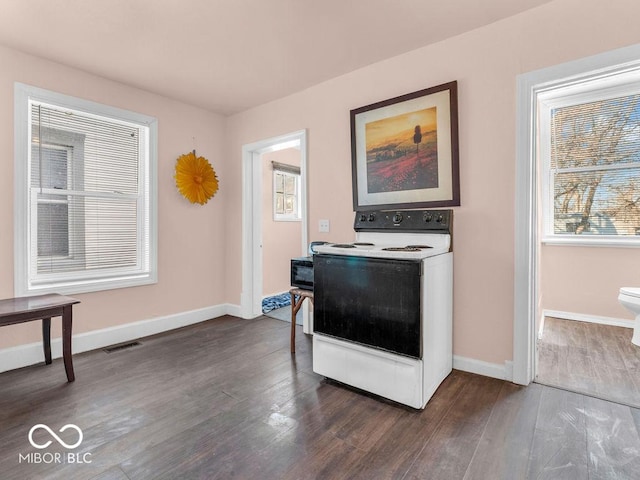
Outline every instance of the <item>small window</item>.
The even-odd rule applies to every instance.
[[[298,167],[280,166],[274,165],[273,176],[273,185],[274,199],[273,197],[274,220],[279,221],[294,221],[301,220],[300,209],[300,175]],[[286,172],[283,167],[288,167]]]
[[[15,232],[16,239],[15,280],[16,295],[53,292],[76,293],[152,283],[156,280],[155,239],[155,119],[16,83],[16,170],[17,174]]]
[[[539,95],[540,126],[539,137],[542,168],[544,240],[548,243],[615,244],[640,244],[640,91],[636,73],[587,81],[555,89]]]

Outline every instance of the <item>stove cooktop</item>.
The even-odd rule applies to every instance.
[[[360,256],[365,256],[383,258],[420,259],[448,252],[450,244],[449,235],[434,235],[429,239],[432,245],[428,245],[424,239],[421,243],[410,242],[411,238],[407,239],[404,234],[400,236],[401,243],[395,243],[394,238],[390,239],[388,234],[385,238],[381,238],[382,242],[369,242],[365,243],[359,242],[334,244],[330,243],[316,247],[317,254],[326,254]],[[358,236],[369,235],[377,235],[374,233],[358,233]]]
[[[384,211],[356,212],[354,227],[356,238],[354,242],[334,243],[316,246],[317,253],[326,254],[378,257],[380,258],[419,259],[442,254],[450,251],[451,241],[451,231],[453,214],[452,210],[407,210],[403,211]]]

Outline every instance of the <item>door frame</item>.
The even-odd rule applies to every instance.
[[[301,255],[306,255],[308,240],[307,177],[307,129],[290,133],[243,145],[242,150],[242,172],[243,182],[242,205],[242,275],[241,314],[242,318],[253,318],[262,315],[262,294],[263,262],[262,239],[262,166],[259,160],[262,154],[298,145],[300,149],[300,198],[302,238],[300,248]]]
[[[548,89],[568,81],[579,81],[611,70],[640,65],[640,44],[638,44],[522,74],[517,77],[516,152],[515,227],[514,294],[513,382],[526,385],[534,380],[536,372],[537,352],[536,318],[540,311],[539,266],[539,249],[538,220],[539,216],[538,171],[536,145],[536,133],[533,127],[537,124],[537,94]]]

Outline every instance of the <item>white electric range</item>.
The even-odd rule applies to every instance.
[[[327,244],[315,246],[314,265],[314,323],[313,368],[315,372],[332,379],[418,409],[423,408],[452,368],[452,262],[451,241],[453,212],[449,210],[406,210],[390,211],[357,212],[354,224],[356,242]]]

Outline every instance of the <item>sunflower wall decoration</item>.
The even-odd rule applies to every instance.
[[[203,157],[197,157],[195,150],[189,153],[181,155],[176,161],[175,174],[176,185],[180,193],[188,200],[192,203],[206,204],[216,193],[219,187],[218,179],[215,172],[207,159]]]

